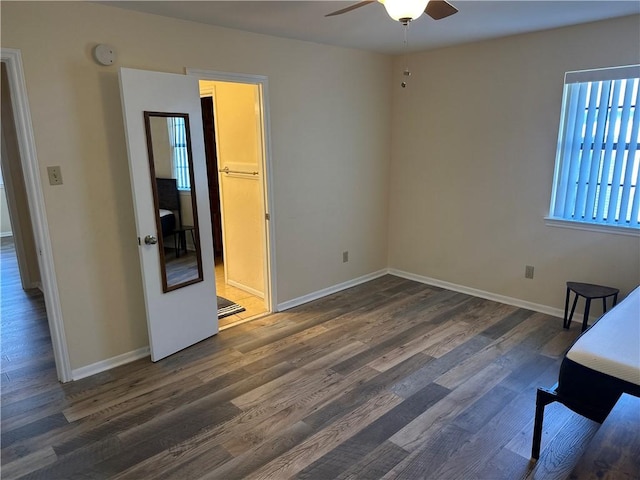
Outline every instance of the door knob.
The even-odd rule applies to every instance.
[[[157,244],[157,240],[158,241],[156,237],[152,235],[146,235],[144,239],[145,244],[150,245],[152,245]]]

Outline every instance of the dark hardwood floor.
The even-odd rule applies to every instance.
[[[155,364],[145,359],[64,386],[56,381],[41,297],[23,293],[2,245],[2,478],[82,479],[99,478],[136,479],[232,479],[236,478],[297,479],[565,479],[598,426],[555,403],[547,408],[541,458],[535,465],[529,462],[536,387],[554,384],[561,356],[580,330],[563,331],[560,319],[388,275],[328,297],[230,329]]]

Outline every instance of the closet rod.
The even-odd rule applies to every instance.
[[[245,171],[231,170],[227,167],[224,168],[219,170],[219,172],[229,174],[233,173],[234,174],[254,175],[255,176],[259,174],[259,172],[257,171],[253,171],[251,172]]]

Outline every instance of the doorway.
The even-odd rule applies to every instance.
[[[10,124],[15,127],[15,137],[17,144],[16,158],[22,172],[29,212],[31,216],[30,224],[37,250],[37,262],[39,270],[39,287],[41,288],[46,309],[46,315],[58,380],[65,382],[72,380],[72,375],[65,334],[53,260],[51,242],[48,231],[47,219],[39,172],[39,165],[37,160],[34,137],[28,103],[27,94],[20,51],[16,49],[2,48],[0,52],[0,58],[6,77],[2,82],[2,94],[8,96],[1,103],[4,111],[6,106],[11,106]]]
[[[264,111],[262,86],[255,82],[200,79],[200,88],[210,199],[212,231],[215,257],[215,274],[217,295],[241,307],[228,312],[218,321],[221,330],[250,321],[271,312],[268,212],[266,175],[267,171],[264,125]]]

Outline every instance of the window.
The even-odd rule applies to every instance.
[[[185,119],[181,117],[169,117],[167,120],[169,132],[169,136],[172,154],[173,171],[177,182],[177,188],[180,190],[190,190],[190,181],[188,157],[188,152],[186,134]]]
[[[595,225],[609,226],[640,230],[640,193],[638,187],[640,160],[640,108],[640,94],[639,90],[640,65],[624,67],[574,72],[568,72],[565,77],[562,112],[558,141],[554,180],[549,219]]]

